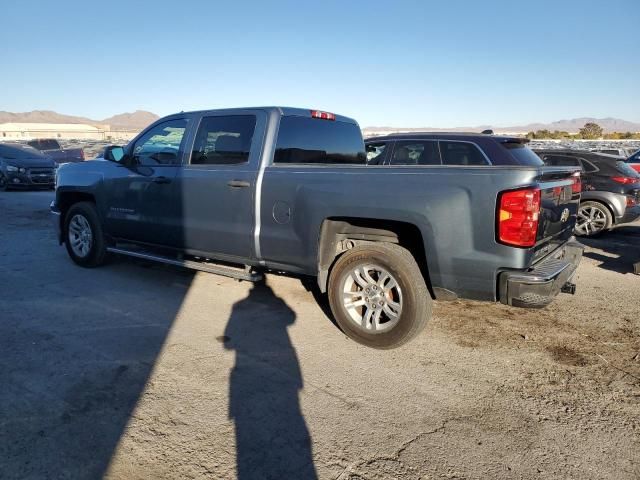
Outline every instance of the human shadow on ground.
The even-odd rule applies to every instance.
[[[296,315],[273,291],[266,283],[261,282],[254,285],[246,298],[235,304],[225,330],[225,348],[235,351],[235,364],[230,376],[229,415],[235,423],[237,459],[237,476],[239,480],[260,479],[316,479],[317,475],[313,461],[311,438],[300,406],[299,392],[303,387],[303,380],[296,352],[286,329],[296,321]]]

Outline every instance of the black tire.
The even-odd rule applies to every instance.
[[[335,263],[330,273],[328,288],[329,301],[334,318],[344,333],[357,342],[376,349],[391,349],[401,346],[418,335],[425,327],[432,314],[432,300],[419,267],[414,258],[409,251],[397,245],[385,243],[370,243],[355,247],[342,255]],[[351,307],[351,313],[346,309],[344,291],[349,281],[356,289],[363,288],[357,292],[364,300],[364,287],[355,284],[352,272],[361,266],[377,266],[391,275],[399,287],[401,293],[400,300],[401,310],[395,321],[396,323],[387,330],[374,333],[370,333],[352,317],[354,310],[364,318],[365,307],[359,307],[359,311]]]
[[[613,225],[613,217],[610,210],[605,204],[595,201],[585,201],[580,203],[577,222],[574,231],[577,236],[588,237],[595,237],[609,231]],[[585,215],[588,216],[590,212],[596,212],[598,222],[598,228],[594,230],[595,223],[589,224],[585,219]]]
[[[72,260],[78,265],[88,268],[96,267],[105,263],[107,255],[106,244],[101,223],[94,204],[90,202],[80,202],[71,206],[66,213],[65,217],[63,234],[67,251]],[[90,227],[92,239],[88,251],[84,256],[77,253],[72,246],[73,233],[70,233],[69,226],[74,217],[79,217],[84,218]]]

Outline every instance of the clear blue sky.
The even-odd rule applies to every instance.
[[[271,104],[319,108],[355,117],[361,125],[434,126],[512,125],[585,116],[612,116],[640,122],[640,0],[436,1],[249,1],[88,1],[30,1],[6,0],[0,8],[0,110],[19,111],[46,109],[98,119],[142,108],[162,115],[182,110]]]

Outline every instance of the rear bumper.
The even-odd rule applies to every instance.
[[[573,238],[563,246],[527,270],[523,271],[507,271],[500,273],[498,280],[500,296],[500,302],[512,306],[528,308],[541,308],[547,306],[563,290],[572,293],[575,289],[575,285],[571,282],[581,259],[584,247]]]

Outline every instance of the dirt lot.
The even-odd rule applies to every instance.
[[[324,313],[325,308],[298,279],[268,276],[268,287],[256,287],[229,279],[121,259],[97,270],[78,269],[55,243],[48,216],[51,192],[0,192],[0,478],[235,478],[322,479],[515,478],[636,479],[640,477],[640,276],[631,274],[631,262],[640,260],[640,222],[591,242],[579,270],[577,295],[563,295],[544,311],[527,311],[467,301],[436,304],[434,318],[420,338],[398,350],[383,352],[363,348],[343,336]]]

